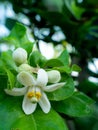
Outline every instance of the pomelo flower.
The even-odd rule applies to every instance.
[[[30,114],[34,112],[37,106],[37,102],[39,104],[44,113],[48,113],[50,111],[51,107],[49,100],[45,92],[51,92],[56,90],[62,87],[63,85],[64,87],[65,82],[52,84],[53,85],[47,85],[48,81],[48,77],[47,72],[43,69],[39,69],[37,74],[37,78],[35,79],[33,75],[28,72],[24,71],[20,72],[17,77],[18,81],[23,85],[25,86],[22,88],[14,88],[11,90],[5,89],[5,92],[10,95],[15,96],[19,96],[24,95],[23,103],[22,104],[22,108],[25,114]]]
[[[13,59],[17,65],[19,65],[25,63],[26,63],[27,59],[27,54],[26,50],[20,47],[18,48],[15,50],[14,50],[12,55]]]

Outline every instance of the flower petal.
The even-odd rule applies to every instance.
[[[3,90],[9,95],[14,96],[21,96],[25,94],[27,90],[27,87],[22,87],[24,88],[13,88],[12,90],[6,89]]]
[[[38,101],[40,102],[38,102],[44,113],[48,113],[50,110],[51,106],[49,101],[45,93],[43,91],[41,99]]]
[[[58,83],[46,86],[47,87],[43,87],[43,90],[47,92],[51,92],[56,90],[60,88],[65,85],[65,82],[61,82],[63,83]]]
[[[24,71],[20,72],[17,76],[17,79],[22,85],[26,86],[30,86],[35,84],[35,80],[33,76],[29,73],[29,72]]]
[[[34,112],[36,108],[37,104],[38,103],[34,103],[30,102],[30,99],[26,96],[28,95],[25,95],[23,101],[22,106],[22,110],[23,108],[24,113],[28,115]]]
[[[46,85],[48,81],[48,77],[47,72],[43,69],[39,69],[38,72],[37,80],[37,84],[35,85],[42,86],[40,87],[46,86]]]

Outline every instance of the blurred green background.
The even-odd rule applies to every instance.
[[[2,41],[2,38],[8,35],[15,24],[16,22],[20,22],[28,27],[30,32],[34,39],[33,39],[29,36],[30,39],[33,40],[35,39],[37,43],[37,46],[39,49],[43,54],[43,55],[47,55],[47,58],[55,57],[66,47],[71,57],[71,61],[72,65],[74,63],[78,65],[83,69],[80,73],[72,73],[75,83],[75,87],[76,85],[77,89],[83,92],[92,98],[96,101],[93,115],[88,117],[63,117],[67,119],[67,122],[70,130],[98,130],[98,1],[96,0],[0,0],[0,52],[6,50],[7,48],[6,44]],[[47,51],[44,50],[47,48]]]

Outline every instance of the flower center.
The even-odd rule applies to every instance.
[[[37,91],[31,91],[27,93],[27,97],[29,98],[32,103],[37,103],[40,99],[42,95],[40,91],[35,92]]]

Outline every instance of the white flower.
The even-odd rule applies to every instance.
[[[51,106],[46,94],[45,95],[45,91],[47,92],[51,92],[56,90],[57,89],[62,88],[60,87],[64,86],[65,82],[53,84],[51,85],[47,85],[48,80],[48,76],[46,71],[43,69],[39,69],[38,72],[37,79],[36,79],[28,72],[23,71],[18,74],[17,78],[19,82],[25,86],[26,87],[20,88],[14,88],[11,90],[5,89],[5,92],[10,95],[15,96],[19,96],[24,95],[24,97],[23,101],[22,106],[24,113],[28,115],[29,114],[33,113],[35,110],[38,102],[39,104],[42,109],[44,113],[48,113],[50,110]]]
[[[21,48],[17,48],[13,53],[12,55],[13,59],[17,65],[19,65],[26,62],[27,60],[27,53],[25,49]]]

